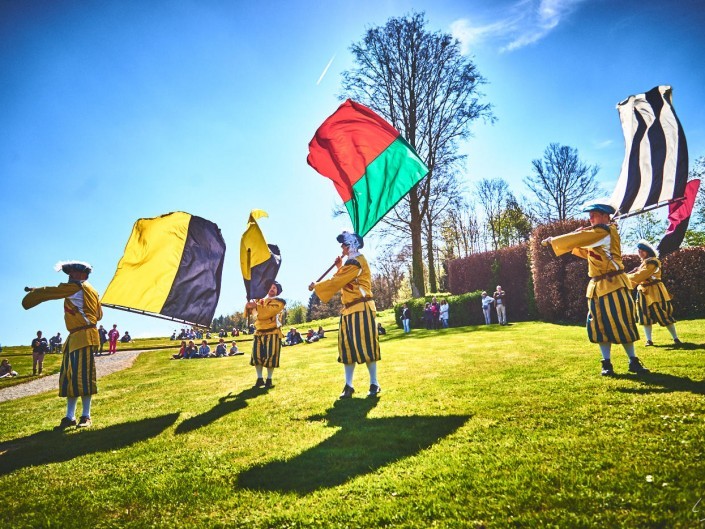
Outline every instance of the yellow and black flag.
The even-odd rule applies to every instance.
[[[204,327],[210,327],[220,294],[222,272],[226,246],[218,226],[208,220],[182,212],[175,212],[154,218],[138,219],[135,223],[123,256],[118,264],[116,273],[106,290],[101,301],[104,306],[140,313]]]
[[[266,298],[269,289],[276,278],[281,262],[280,252],[278,246],[267,244],[256,220],[269,215],[263,210],[256,209],[251,211],[248,222],[248,226],[241,239],[240,254],[242,272],[248,300]]]

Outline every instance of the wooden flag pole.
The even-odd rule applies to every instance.
[[[334,263],[314,282],[318,283],[319,282],[336,266],[336,262],[334,260]],[[344,256],[340,256],[341,260]],[[336,260],[337,262],[337,257]]]

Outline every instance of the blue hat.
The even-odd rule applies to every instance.
[[[349,246],[356,245],[358,250],[364,247],[364,243],[363,238],[359,235],[355,233],[345,231],[336,237],[337,242],[348,245]]]
[[[657,254],[655,249],[648,240],[642,239],[637,243],[637,249],[644,251],[651,257],[656,257]]]
[[[84,272],[88,274],[92,273],[92,266],[87,263],[79,261],[67,261],[63,262],[58,262],[55,266],[55,271],[62,271],[67,274],[69,274],[72,272]]]
[[[584,205],[582,209],[583,212],[587,212],[596,211],[607,214],[612,215],[616,212],[615,208],[609,204],[605,202],[592,202]]]

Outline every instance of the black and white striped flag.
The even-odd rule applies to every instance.
[[[617,105],[625,139],[626,152],[618,182],[609,202],[618,210],[618,217],[666,204],[683,196],[688,174],[688,154],[685,136],[672,104],[672,90],[670,86],[658,86],[645,93],[631,96]]]

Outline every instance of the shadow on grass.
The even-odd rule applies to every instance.
[[[124,448],[135,443],[155,437],[175,422],[179,414],[174,413],[157,417],[119,424],[103,428],[89,429],[82,431],[71,430],[66,432],[42,431],[22,438],[0,443],[0,475],[5,475],[25,467],[68,461],[87,454],[110,451]]]
[[[335,434],[318,445],[287,461],[275,461],[267,464],[254,466],[238,475],[238,485],[243,488],[265,491],[292,492],[303,495],[318,489],[338,486],[355,477],[373,472],[379,468],[404,458],[412,456],[429,447],[442,438],[453,433],[468,420],[471,416],[416,416],[367,419],[366,415],[377,404],[378,398],[339,400],[323,415],[311,417],[310,421],[326,421],[328,426],[341,428]]]
[[[663,373],[652,372],[647,374],[637,375],[617,374],[613,378],[626,380],[630,380],[641,383],[641,387],[625,388],[619,388],[618,391],[626,393],[635,394],[667,393],[680,392],[688,392],[701,395],[705,395],[705,381],[696,381],[686,377],[681,377]]]
[[[175,434],[181,434],[187,433],[212,423],[230,413],[247,407],[247,400],[266,394],[268,390],[257,388],[251,388],[241,392],[236,395],[229,394],[220,398],[218,404],[206,412],[185,420],[176,427]]]

